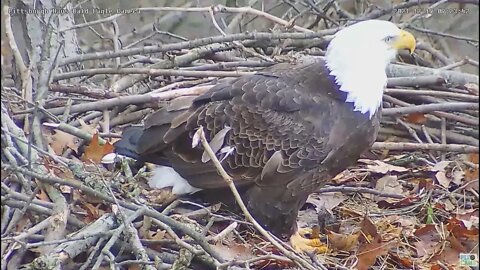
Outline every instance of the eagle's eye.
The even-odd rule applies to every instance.
[[[384,41],[388,43],[395,39],[395,36],[388,36],[384,38]]]

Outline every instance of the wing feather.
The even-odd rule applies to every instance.
[[[335,156],[338,142],[331,138],[332,131],[337,131],[335,135],[341,138],[346,131],[341,129],[342,122],[334,122],[335,116],[349,110],[341,94],[329,78],[322,60],[317,59],[304,62],[277,64],[254,75],[240,77],[217,85],[193,100],[192,106],[186,110],[160,111],[151,116],[153,119],[146,121],[145,134],[155,134],[160,143],[141,141],[138,148],[147,153],[154,151],[161,144],[163,155],[172,160],[172,166],[195,187],[204,188],[224,187],[225,183],[218,175],[203,149],[193,150],[189,147],[191,138],[198,127],[203,126],[207,137],[216,152],[225,147],[232,149],[232,154],[225,158],[222,164],[236,182],[247,183],[255,182],[259,185],[274,185],[287,182],[291,186],[311,185],[295,179],[292,175],[300,175],[317,167],[322,170],[322,161],[327,157]],[[156,126],[167,126],[168,130],[161,130]],[[163,136],[157,136],[161,132],[165,132]]]

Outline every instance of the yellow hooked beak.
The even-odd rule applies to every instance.
[[[404,49],[408,49],[411,55],[415,49],[416,45],[416,41],[413,35],[410,33],[404,30],[400,30],[400,35],[398,39],[393,43],[393,47],[398,50]]]

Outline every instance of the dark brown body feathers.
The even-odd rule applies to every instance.
[[[207,137],[217,151],[226,146],[235,147],[234,151],[222,163],[227,172],[232,176],[237,186],[245,187],[244,201],[258,222],[278,235],[291,234],[295,228],[298,211],[305,201],[308,195],[316,190],[324,183],[355,162],[363,151],[367,150],[375,140],[379,126],[379,112],[371,119],[365,114],[353,111],[353,104],[345,102],[345,93],[338,90],[321,59],[309,58],[299,62],[277,64],[254,75],[240,77],[213,87],[206,93],[196,98],[190,107],[164,108],[150,116],[145,122],[144,128],[126,132],[123,139],[116,146],[118,152],[129,154],[143,161],[171,166],[194,187],[205,189],[225,188],[226,184],[210,161],[202,162],[208,160],[200,146],[192,150],[191,139],[199,125],[203,126]]]

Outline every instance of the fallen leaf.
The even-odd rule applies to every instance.
[[[414,232],[414,234],[417,238],[417,242],[413,243],[416,248],[417,255],[418,257],[429,256],[436,253],[437,251],[441,249],[442,243],[440,235],[437,231],[436,225],[432,224],[428,224],[421,227]]]
[[[415,195],[416,196],[410,196],[405,198],[398,201],[392,202],[392,200],[386,201],[388,200],[381,200],[377,203],[380,208],[388,209],[401,208],[411,205],[419,201],[420,201],[420,197]]]
[[[72,149],[76,152],[78,152],[78,138],[73,135],[67,133],[56,129],[55,134],[54,134],[50,137],[50,141],[49,145],[57,155],[62,155],[64,151],[68,148]]]
[[[468,229],[462,221],[454,217],[448,220],[447,229],[452,232],[452,233],[455,237],[459,238],[478,239],[479,231],[479,229],[477,228]]]
[[[145,195],[147,201],[151,203],[158,204],[162,204],[171,200],[177,197],[172,193],[171,188],[164,188],[162,189],[158,189],[148,190],[142,189],[142,194]]]
[[[435,187],[435,185],[432,179],[428,178],[430,179],[420,179],[419,183],[418,181],[418,185],[414,190],[414,192],[417,194],[419,194],[425,191],[429,191],[434,189]]]
[[[374,160],[373,163],[373,165],[367,165],[367,170],[374,173],[385,174],[389,172],[405,172],[409,170],[409,169],[404,167],[392,165],[389,164],[378,160]]]
[[[100,205],[94,206],[90,203],[86,202],[83,202],[81,206],[86,212],[87,214],[84,219],[83,221],[88,224],[98,219],[103,213],[99,208]]]
[[[358,261],[356,266],[358,270],[367,270],[374,265],[377,258],[388,254],[389,250],[397,245],[397,240],[387,242],[381,242],[365,243],[360,246],[359,250],[357,255]]]
[[[444,210],[449,212],[455,209],[457,207],[449,200],[445,200],[440,202],[440,201],[435,203],[433,206],[434,208]]]
[[[40,188],[37,194],[36,193],[36,198],[42,201],[48,202],[52,202],[51,201],[49,197],[43,188]]]
[[[331,180],[333,182],[331,183],[340,184],[346,182],[352,179],[354,179],[359,175],[356,173],[352,172],[348,170],[344,170],[344,171],[338,174]]]
[[[158,230],[154,232],[150,231],[149,230],[149,234],[146,237],[151,240],[161,240],[165,239],[166,235],[166,231],[164,230]]]
[[[475,164],[479,164],[479,160],[480,158],[479,153],[469,153],[467,157],[468,161],[469,161]]]
[[[467,250],[459,240],[453,235],[449,235],[447,239],[450,243],[450,246],[459,253],[467,253]]]
[[[414,263],[409,257],[399,257],[401,256],[397,253],[393,252],[389,252],[389,256],[400,265],[401,265],[407,269],[413,269]]]
[[[26,230],[31,226],[32,226],[29,216],[30,215],[24,215],[20,217],[18,221],[16,221],[15,227],[15,231],[18,232],[22,232]]]
[[[154,250],[160,251],[162,250],[162,246],[160,242],[153,242],[167,239],[168,234],[167,234],[165,230],[163,230],[157,229],[156,231],[146,230],[143,231],[143,238],[150,240],[151,241],[147,243],[148,247]]]
[[[456,250],[450,246],[446,245],[439,253],[433,256],[432,257],[429,261],[430,262],[435,262],[433,263],[441,262],[445,265],[455,266],[459,266],[459,258],[460,252]],[[460,269],[456,267],[454,268],[451,269]]]
[[[69,186],[65,185],[60,185],[59,189],[60,189],[61,192],[65,194],[69,194],[72,193],[73,188]]]
[[[465,172],[461,170],[454,170],[452,173],[452,182],[457,185],[459,186],[463,184],[463,180],[465,179]]]
[[[397,215],[390,215],[392,216],[387,216],[376,221],[375,225],[377,229],[382,236],[382,240],[385,241],[396,239],[398,239],[404,232],[404,228],[402,228],[397,225],[401,224],[397,221],[401,219],[401,217]]]
[[[255,256],[252,252],[252,246],[245,244],[231,243],[227,245],[220,242],[218,242],[214,245],[212,245],[212,248],[220,254],[222,258],[223,258],[227,261],[238,260],[246,260],[250,259]]]
[[[479,178],[479,166],[478,168],[479,160],[479,154],[477,153],[472,153],[467,156],[467,160],[472,163],[478,166],[474,168],[470,167],[466,168],[464,172],[464,177],[467,182],[468,182],[480,179]],[[477,189],[476,189],[478,192],[478,182],[477,185]]]
[[[467,229],[477,228],[478,230],[479,224],[479,211],[478,209],[468,210],[464,210],[458,209],[456,215],[457,220],[461,220]]]
[[[445,172],[444,171],[440,171],[435,174],[435,177],[439,184],[444,187],[447,188],[450,186],[451,181],[452,180],[447,177]]]
[[[313,205],[318,209],[319,207],[323,207],[329,211],[332,211],[334,208],[347,199],[347,198],[343,193],[339,192],[334,192],[332,193],[314,193],[312,194],[308,197],[306,202],[311,204]]]
[[[369,242],[373,240],[374,239],[381,239],[380,235],[378,233],[377,228],[375,225],[368,216],[365,216],[360,225],[361,229],[361,242]]]
[[[82,161],[87,162],[92,162],[96,164],[99,164],[105,155],[113,152],[113,145],[109,142],[104,143],[106,144],[100,145],[98,132],[97,132],[93,135],[92,139],[85,149],[84,153],[82,157]]]
[[[415,124],[424,124],[427,120],[426,115],[422,113],[412,113],[402,117],[406,122],[407,122]]]
[[[355,247],[358,243],[358,241],[360,234],[359,232],[351,234],[342,234],[336,233],[332,231],[327,231],[327,234],[328,244],[331,249],[339,251],[351,251],[353,247]]]
[[[391,222],[393,223],[397,223],[402,227],[411,227],[415,226],[418,222],[416,217],[408,215],[400,215],[402,216],[397,216],[399,217],[395,220]]]
[[[398,194],[402,194],[403,190],[402,186],[398,181],[397,176],[393,175],[386,175],[379,179],[378,179],[376,184],[375,189],[383,193]],[[398,199],[388,198],[380,196],[374,196],[374,201],[379,202],[377,201],[384,200],[389,202],[393,202],[398,201]]]

